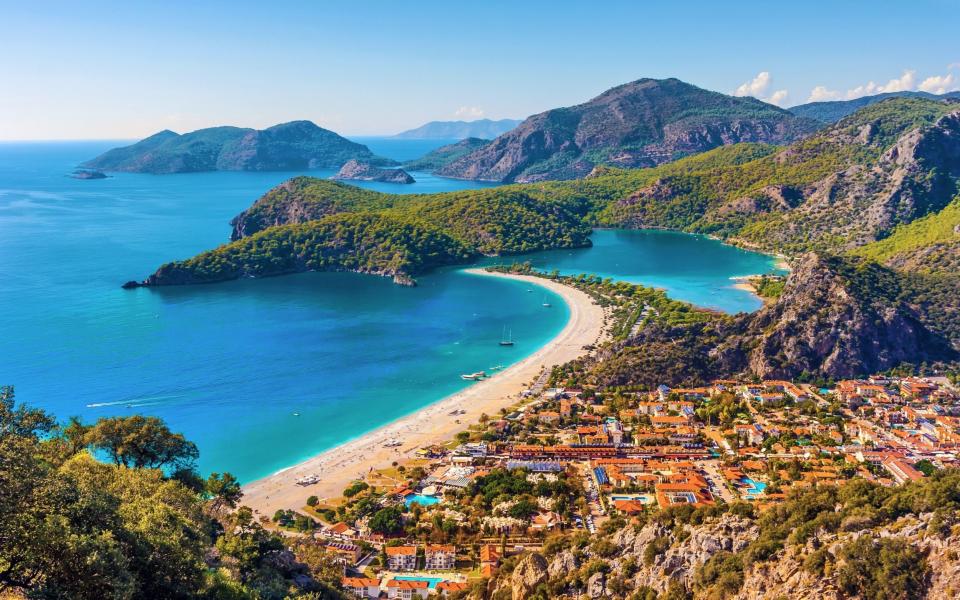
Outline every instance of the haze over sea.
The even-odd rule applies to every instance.
[[[308,274],[203,286],[123,291],[119,283],[147,275],[163,262],[187,257],[228,240],[230,219],[271,187],[298,173],[224,172],[157,176],[122,173],[105,180],[77,180],[65,177],[80,162],[118,144],[117,142],[0,143],[0,384],[15,384],[19,399],[63,417],[77,415],[89,422],[106,415],[157,414],[200,446],[200,471],[229,470],[245,481],[263,476],[352,438],[467,386],[459,374],[513,363],[534,352],[562,329],[569,315],[561,298],[519,282],[472,276],[452,268],[421,277],[417,288],[398,287],[385,278],[341,273]],[[732,312],[757,309],[759,300],[733,287],[730,277],[772,271],[773,259],[700,237],[666,232],[596,231],[592,249],[546,252],[520,258],[540,268],[568,273],[592,273],[666,288],[673,297]],[[376,153],[401,160],[414,158],[448,141],[359,138]],[[401,193],[446,191],[487,185],[414,173],[416,185],[362,183],[364,187]],[[516,345],[507,349],[497,344],[504,328],[510,329]]]

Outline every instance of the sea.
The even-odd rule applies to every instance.
[[[417,288],[401,287],[382,277],[343,273],[313,273],[199,286],[121,290],[122,282],[145,277],[162,263],[187,257],[229,241],[229,220],[270,188],[301,172],[226,172],[166,175],[117,174],[105,180],[78,180],[67,177],[76,165],[124,141],[0,143],[0,385],[14,385],[19,401],[47,410],[62,420],[74,415],[89,423],[107,415],[156,414],[200,447],[199,471],[230,471],[245,482],[270,474],[358,436],[471,385],[459,374],[508,366],[537,351],[563,328],[570,314],[560,297],[524,283],[472,275],[452,267],[419,277]],[[758,309],[759,299],[733,287],[732,277],[775,271],[774,258],[727,246],[709,238],[669,232],[597,230],[592,248],[536,253],[522,257],[538,267],[572,274],[589,273],[663,287],[674,297],[730,313]],[[363,187],[397,193],[439,192],[492,185],[448,179],[415,172],[416,184],[357,183]],[[376,153],[402,161],[415,158],[452,140],[403,140],[358,137]],[[515,342],[511,348],[497,344],[506,330]],[[313,171],[307,174],[327,177],[333,172]]]

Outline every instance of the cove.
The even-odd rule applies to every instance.
[[[107,180],[81,181],[64,177],[79,162],[117,144],[112,142],[0,144],[0,384],[15,384],[19,400],[49,410],[62,420],[74,414],[89,422],[106,415],[155,414],[199,445],[201,472],[229,470],[245,481],[264,476],[366,432],[465,387],[459,374],[512,364],[537,350],[563,328],[569,314],[560,298],[515,281],[470,276],[448,268],[422,277],[417,288],[403,288],[377,277],[340,273],[315,273],[204,286],[123,291],[118,283],[146,274],[165,261],[189,256],[224,242],[229,234],[228,220],[271,187],[298,173],[209,173],[161,176],[120,174]],[[677,298],[699,289],[729,311],[740,309],[723,299],[750,295],[729,288],[729,276],[756,272],[771,259],[746,252],[697,270],[698,261],[715,260],[720,243],[684,235],[597,231],[590,249],[541,253],[525,256],[540,268],[618,276],[668,288]],[[366,187],[409,192],[461,189],[474,183],[426,177],[414,185],[371,184]],[[504,348],[497,343],[506,327],[517,345]]]

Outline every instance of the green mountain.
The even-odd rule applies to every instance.
[[[779,288],[779,297],[757,313],[734,318],[720,316],[644,329],[637,338],[621,342],[591,376],[609,386],[636,383],[646,377],[665,379],[750,374],[779,377],[810,374],[835,378],[891,368],[904,361],[938,363],[956,359],[951,344],[960,349],[960,197],[960,107],[950,102],[897,97],[867,107],[816,134],[785,147],[750,143],[729,145],[652,168],[640,169],[595,168],[588,178],[435,194],[403,196],[373,192],[310,177],[292,179],[266,194],[233,220],[233,243],[189,260],[165,265],[146,281],[150,285],[190,283],[309,270],[354,270],[406,278],[439,265],[470,260],[482,254],[516,254],[532,250],[587,245],[590,227],[664,228],[715,235],[732,243],[789,255],[795,270]]]
[[[420,158],[404,164],[405,169],[416,171],[436,171],[457,160],[489,144],[491,140],[469,137],[455,143],[442,146],[428,153]]]
[[[260,277],[307,271],[351,271],[391,276],[400,283],[411,283],[411,277],[438,266],[469,261],[483,255],[514,254],[544,249],[589,246],[590,227],[584,223],[583,207],[575,202],[541,201],[519,191],[480,190],[469,192],[414,196],[400,196],[368,192],[352,193],[344,199],[334,197],[336,191],[350,186],[305,177],[275,189],[233,221],[235,241],[195,257],[161,266],[143,285],[176,285],[222,281],[244,277]]]
[[[903,91],[872,95],[850,100],[813,102],[792,107],[787,110],[798,116],[812,119],[826,123],[834,123],[860,109],[880,101],[891,98],[906,97],[928,99],[935,99],[960,98],[960,92],[951,92],[941,95],[937,95],[920,91]]]
[[[391,165],[392,161],[376,157],[366,146],[348,140],[309,121],[295,121],[260,130],[231,127],[218,127],[203,129],[182,135],[166,130],[153,135],[133,145],[114,149],[84,163],[83,167],[101,170],[158,174],[225,170],[238,171],[263,171],[337,168],[352,159]]]
[[[572,179],[586,175],[596,166],[649,167],[724,145],[742,142],[782,143],[797,139],[816,130],[818,126],[814,121],[798,117],[787,111],[752,98],[739,98],[704,90],[675,79],[642,79],[609,90],[587,102],[576,106],[555,109],[529,117],[515,129],[497,138],[488,145],[440,169],[437,174],[450,177],[507,182],[529,182],[553,179]]]
[[[491,139],[507,132],[519,125],[522,121],[514,119],[493,120],[489,119],[480,119],[472,121],[431,121],[419,127],[396,134],[392,137],[400,139],[455,139],[478,138]]]

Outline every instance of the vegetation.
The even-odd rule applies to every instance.
[[[306,598],[311,592],[339,598],[339,579],[308,578],[311,583],[299,589],[292,584],[293,570],[272,559],[284,551],[282,541],[255,522],[248,508],[225,514],[222,508],[236,506],[241,495],[236,481],[230,474],[214,474],[204,483],[188,466],[197,453],[195,447],[158,421],[139,417],[104,419],[88,427],[74,419],[60,427],[49,414],[16,403],[12,387],[0,388],[0,596],[85,599],[219,598],[256,599]],[[108,456],[113,464],[98,461],[91,451]],[[219,559],[209,552],[216,547]]]

